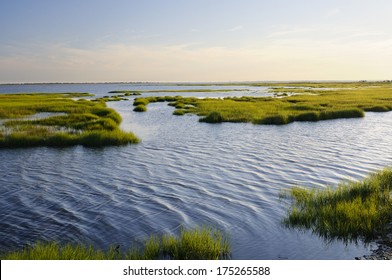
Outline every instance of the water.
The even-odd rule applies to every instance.
[[[89,243],[104,249],[111,244],[120,244],[124,248],[153,234],[178,233],[181,226],[189,228],[204,224],[216,227],[230,233],[234,259],[350,259],[370,252],[377,245],[345,244],[338,241],[327,243],[310,232],[286,229],[282,224],[290,203],[278,197],[282,191],[295,185],[302,185],[310,188],[336,184],[345,180],[362,178],[371,172],[392,164],[392,113],[367,113],[365,118],[359,119],[326,121],[315,123],[294,123],[283,126],[262,126],[235,123],[213,124],[199,123],[197,116],[172,116],[173,108],[164,103],[149,104],[147,113],[134,113],[131,101],[107,103],[123,116],[122,128],[132,131],[143,140],[139,145],[93,149],[80,146],[60,149],[56,148],[6,149],[0,150],[0,251],[8,250],[41,240],[54,240]],[[128,89],[179,89],[172,85],[80,84],[34,85],[0,86],[0,92],[89,92],[102,96],[111,90]],[[193,93],[188,95],[218,97],[243,94],[266,95],[266,88],[249,88],[250,92],[214,93]],[[152,93],[147,95],[170,95],[167,93]],[[247,88],[235,86],[231,89]]]

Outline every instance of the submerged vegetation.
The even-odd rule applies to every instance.
[[[81,145],[93,147],[97,147],[111,145],[122,145],[130,143],[137,143],[139,140],[134,134],[120,130],[119,125],[122,120],[120,115],[112,109],[106,107],[105,102],[95,102],[79,98],[90,96],[89,94],[75,93],[46,94],[40,93],[34,93],[32,94],[4,94],[0,95],[0,119],[2,119],[0,127],[0,148],[13,147],[54,146],[62,146]]]
[[[386,169],[373,174],[360,182],[350,182],[339,185],[336,189],[329,188],[321,190],[312,190],[296,187],[291,189],[289,194],[293,201],[293,206],[284,222],[288,227],[309,229],[327,240],[338,239],[345,241],[356,241],[360,239],[368,242],[386,234],[388,229],[388,225],[392,220],[392,169]]]
[[[389,83],[304,83],[302,84],[279,84],[269,89],[275,93],[275,97],[227,97],[222,99],[214,98],[199,99],[192,97],[183,97],[179,96],[171,97],[169,101],[167,97],[152,97],[136,98],[134,105],[138,106],[142,101],[145,106],[149,103],[167,101],[176,108],[174,115],[183,115],[189,113],[200,115],[200,121],[213,123],[224,122],[250,122],[256,124],[270,124],[281,125],[299,121],[309,121],[313,122],[325,120],[344,118],[360,118],[365,116],[365,112],[386,112],[392,110],[392,87]]]
[[[142,247],[138,248],[133,247],[125,252],[121,252],[120,246],[111,246],[108,251],[104,251],[95,249],[91,246],[70,244],[60,245],[55,242],[38,243],[33,246],[17,251],[8,253],[1,257],[1,259],[16,260],[114,260],[118,259],[139,260],[165,259],[188,260],[193,260],[197,259],[204,260],[210,260],[225,259],[230,256],[230,246],[227,238],[220,231],[205,227],[192,230],[186,230],[182,229],[179,237],[168,235],[163,235],[162,237],[152,236],[143,243]]]

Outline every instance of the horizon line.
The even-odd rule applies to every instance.
[[[323,82],[359,82],[392,82],[392,80],[384,79],[373,79],[369,80],[365,79],[357,80],[324,80],[320,79],[310,80],[303,79],[301,80],[273,80],[235,81],[224,81],[226,82],[218,81],[117,81],[95,82],[91,81],[79,82],[0,82],[0,85],[33,85],[56,84],[240,84],[269,83],[279,83],[283,82],[287,83],[306,82],[312,83]]]

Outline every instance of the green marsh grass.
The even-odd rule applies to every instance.
[[[146,98],[135,98],[133,105],[135,106],[142,105],[146,106],[147,105],[150,103],[150,100]]]
[[[67,93],[57,94],[46,94],[37,93],[33,94],[4,94],[0,95],[0,118],[4,120],[0,126],[1,137],[0,138],[0,148],[28,147],[41,146],[62,146],[81,145],[93,147],[112,145],[124,145],[130,143],[136,143],[140,141],[134,134],[120,130],[119,125],[122,120],[120,115],[111,108],[107,108],[104,102],[96,102],[85,100],[75,100],[73,99],[91,95],[88,94]],[[54,115],[43,118],[34,119],[34,115],[40,113],[62,113],[59,115]],[[25,119],[32,116],[32,119]]]
[[[293,83],[269,84],[270,90],[276,93],[280,97],[227,97],[222,99],[214,98],[208,98],[200,99],[193,97],[169,96],[135,98],[134,106],[157,102],[169,102],[169,105],[175,107],[174,115],[180,115],[191,113],[200,116],[200,121],[213,123],[228,122],[247,122],[266,125],[283,125],[295,122],[313,122],[345,118],[361,118],[365,116],[365,112],[386,112],[392,110],[392,88],[389,82],[358,82],[354,83]],[[251,86],[259,86],[268,84],[247,84]],[[191,90],[179,90],[174,92],[183,92]],[[297,95],[290,95],[286,92],[293,92]]]
[[[212,112],[211,112],[205,117],[199,119],[200,122],[215,123],[219,123],[223,122],[223,118],[221,114],[218,112],[214,111]]]
[[[96,102],[111,102],[124,101],[128,100],[128,99],[124,97],[129,95],[116,95],[112,96],[105,96],[101,98],[97,98],[92,101]]]
[[[223,92],[242,91],[250,91],[247,89],[181,89],[177,90],[174,89],[170,90],[143,90],[139,92],[146,93],[189,93],[187,92],[192,93],[192,92],[197,93],[202,92],[200,93],[207,92],[205,93],[212,92]]]
[[[327,87],[329,84],[317,84],[318,88],[313,84],[311,89],[307,89],[307,94],[301,94],[293,96],[287,96],[279,98],[271,97],[229,97],[222,99],[204,98],[206,99],[183,98],[180,100],[173,101],[172,106],[183,106],[192,105],[193,109],[188,113],[193,113],[201,116],[201,121],[212,122],[250,122],[256,124],[269,124],[282,125],[297,121],[308,121],[312,122],[335,119],[346,118],[361,118],[365,116],[365,112],[384,112],[392,110],[392,87],[388,84],[376,84],[375,86],[363,85],[352,88],[343,86],[332,90],[319,90],[321,86]],[[211,117],[220,115],[217,119]],[[302,88],[297,91],[304,91]],[[333,84],[335,87],[339,84]]]
[[[174,111],[173,110],[173,115],[179,115],[177,116],[185,115],[186,111],[182,109],[178,109]]]
[[[392,220],[392,169],[385,169],[376,173],[370,175],[362,181],[343,183],[336,188],[318,189],[306,189],[298,187],[294,187],[289,191],[289,195],[293,200],[293,205],[284,222],[288,227],[308,229],[328,240],[338,239],[347,242],[362,240],[369,242],[387,233],[387,226]]]
[[[20,250],[4,254],[0,259],[15,260],[114,260],[118,259],[137,260],[169,259],[188,260],[196,259],[205,260],[228,259],[231,251],[227,236],[223,235],[220,231],[205,227],[189,230],[181,229],[180,236],[164,235],[162,237],[152,236],[144,241],[141,247],[134,246],[125,252],[121,252],[119,246],[112,246],[106,251],[96,249],[91,246],[76,244],[67,244],[61,245],[55,242],[39,242],[35,245],[26,247]]]
[[[147,107],[145,105],[141,104],[137,105],[133,110],[133,111],[138,112],[145,112],[147,111]]]
[[[228,258],[230,254],[230,246],[228,241],[228,237],[223,235],[220,231],[205,227],[204,227],[191,231],[181,230],[180,238],[175,238],[171,236],[164,236],[162,241],[163,243],[163,253],[167,255],[172,259],[190,260],[203,259],[215,260]]]
[[[121,93],[125,95],[123,96],[135,96],[140,95],[142,94],[138,91],[124,90],[115,90],[113,91],[108,92],[111,93]]]

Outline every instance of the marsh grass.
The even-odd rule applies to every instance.
[[[372,174],[360,182],[351,182],[340,184],[336,189],[330,188],[320,190],[308,189],[297,187],[292,188],[289,192],[289,196],[293,199],[293,205],[284,222],[287,227],[309,229],[327,240],[339,239],[348,242],[356,241],[360,239],[369,242],[378,237],[386,234],[387,226],[392,220],[392,169],[386,169],[379,172]]]
[[[113,91],[108,92],[111,93],[121,93],[125,95],[123,96],[137,96],[142,94],[138,91],[124,90],[115,90]]]
[[[147,105],[150,103],[150,100],[146,98],[135,98],[133,105],[135,106],[142,105],[146,106]]]
[[[195,113],[196,108],[195,106],[197,98],[192,97],[188,98],[184,98],[181,96],[157,96],[159,97],[152,96],[147,97],[139,98],[135,99],[133,104],[135,107],[133,110],[137,112],[143,112],[147,111],[147,106],[149,103],[164,102],[168,102],[169,106],[175,107],[173,114],[174,115],[180,116],[184,115],[188,113]],[[186,102],[186,104],[183,103]]]
[[[185,114],[186,112],[186,111],[182,109],[178,109],[174,111],[173,110],[173,115],[177,115],[180,116]]]
[[[145,105],[141,104],[137,105],[133,110],[133,111],[138,112],[145,112],[147,111],[147,107]]]
[[[108,257],[103,251],[97,250],[90,246],[68,244],[64,245],[60,245],[55,242],[39,242],[31,247],[27,247],[21,250],[16,252],[12,252],[6,255],[3,259],[14,260],[104,260],[108,258]]]
[[[172,236],[164,236],[162,240],[163,246],[163,253],[173,259],[189,260],[202,259],[216,260],[221,259],[225,259],[229,257],[231,249],[228,241],[228,237],[223,235],[220,231],[205,227],[204,227],[191,231],[181,230],[180,238],[175,238]]]
[[[212,112],[211,112],[205,117],[199,119],[200,122],[215,123],[219,123],[223,122],[223,118],[221,114],[221,113],[214,111]]]
[[[189,113],[199,115],[201,122],[219,123],[224,122],[250,122],[256,124],[271,125],[282,125],[294,122],[313,122],[345,118],[361,118],[365,116],[365,112],[386,112],[392,110],[392,91],[391,84],[386,82],[375,83],[363,82],[356,83],[289,83],[273,86],[269,83],[270,89],[280,97],[254,97],[246,96],[242,97],[210,98],[199,99],[194,97],[168,96],[137,98],[134,103],[135,107],[140,104],[146,105],[155,102],[169,102],[169,106],[175,107],[174,115],[183,115]],[[297,93],[295,95],[287,95],[288,91]],[[260,84],[249,84],[256,86]]]
[[[251,122],[255,124],[267,124],[282,125],[298,121],[314,122],[319,121],[346,118],[360,118],[364,117],[366,111],[377,112],[384,112],[392,110],[392,90],[389,84],[377,84],[377,86],[370,86],[367,84],[362,87],[358,84],[356,88],[348,88],[344,87],[333,90],[321,90],[314,85],[309,90],[297,89],[301,92],[307,91],[306,94],[277,98],[271,97],[230,97],[222,99],[216,99],[208,98],[195,100],[186,98],[181,99],[181,106],[191,105],[195,107],[188,113],[194,113],[202,117],[200,121],[213,122]],[[174,107],[180,105],[178,100],[173,103]],[[211,118],[219,115],[219,118]],[[317,86],[322,86],[322,84],[317,84]]]
[[[101,98],[97,98],[92,100],[92,101],[97,102],[111,102],[124,101],[128,100],[128,99],[124,97],[131,95],[129,94],[125,94],[123,95],[106,96],[105,96]]]
[[[195,259],[209,260],[229,258],[231,249],[227,237],[223,235],[220,231],[206,227],[202,227],[191,230],[182,229],[179,237],[169,235],[165,235],[161,237],[152,236],[144,241],[142,247],[134,246],[126,252],[120,252],[120,246],[112,246],[106,251],[96,249],[91,246],[76,244],[69,244],[61,245],[55,242],[39,242],[33,246],[26,247],[21,250],[5,254],[1,259],[14,260],[114,260],[118,259],[139,260],[168,259],[182,259],[186,260]]]
[[[139,92],[148,93],[193,93],[201,93],[222,92],[245,91],[249,91],[249,89],[180,89],[178,90],[173,89],[169,90],[143,90]]]
[[[1,137],[0,138],[0,148],[30,147],[39,146],[61,146],[81,145],[93,147],[112,145],[124,145],[130,143],[137,143],[139,140],[134,134],[122,131],[118,128],[122,120],[120,115],[112,109],[106,107],[105,103],[85,100],[74,100],[73,98],[83,97],[89,94],[37,94],[4,94],[0,95],[0,118],[4,119],[0,126]],[[44,118],[34,119],[36,113],[63,113],[60,115],[55,115]],[[33,116],[30,120],[25,118]]]

